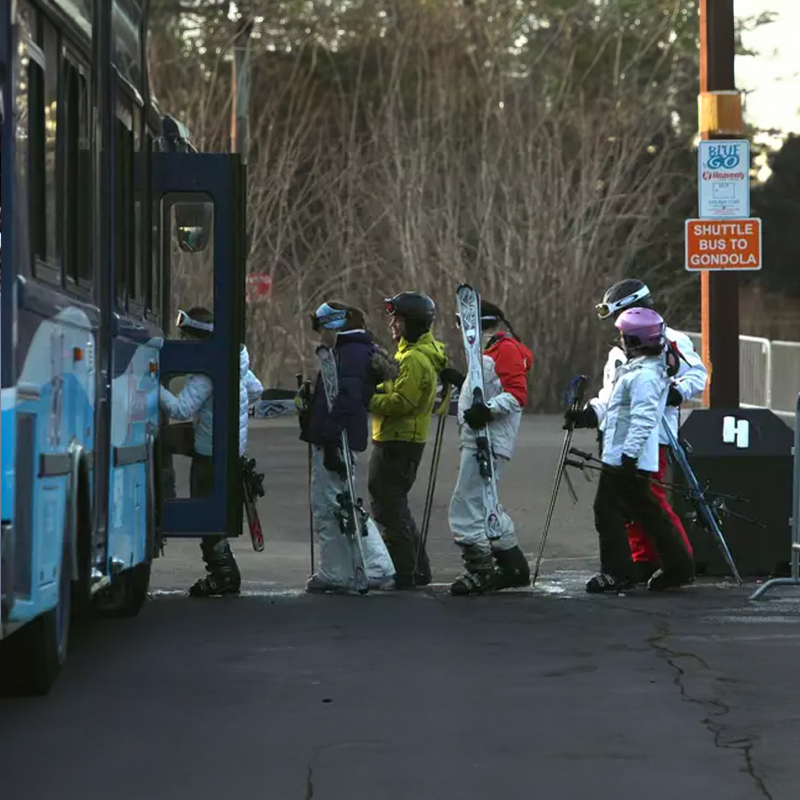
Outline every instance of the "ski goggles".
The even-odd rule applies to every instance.
[[[397,304],[394,298],[384,298],[384,305],[386,313],[390,316],[395,316],[397,309]]]
[[[179,310],[175,322],[176,327],[181,328],[190,328],[209,332],[213,332],[214,328],[213,323],[207,323],[194,319],[186,312],[182,310]]]
[[[490,315],[482,315],[480,319],[481,319],[482,326],[487,323],[491,324],[495,324],[504,321],[501,317],[497,315]],[[456,326],[459,330],[462,327],[461,322],[461,318],[460,314],[456,313]]]
[[[650,295],[650,291],[648,287],[644,286],[635,292],[616,301],[596,305],[596,312],[599,319],[603,320],[639,301]]]
[[[321,329],[330,330],[339,330],[345,326],[348,314],[347,310],[338,309],[334,309],[326,303],[323,303],[311,317],[312,327],[315,332],[319,332]]]

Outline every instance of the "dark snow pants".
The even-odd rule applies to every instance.
[[[368,488],[370,497],[372,515],[380,527],[383,537],[396,571],[395,581],[398,588],[430,584],[431,574],[429,559],[422,545],[420,533],[413,518],[408,501],[408,495],[415,481],[425,444],[400,441],[374,442],[369,462]]]
[[[693,574],[693,561],[679,530],[651,490],[649,479],[651,474],[641,471],[635,474],[626,473],[617,468],[605,466],[601,472],[594,504],[595,522],[600,544],[601,571],[619,580],[636,578],[626,526],[627,521],[638,523],[651,537],[665,573],[680,580],[689,580]]]

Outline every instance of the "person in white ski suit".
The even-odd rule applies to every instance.
[[[465,570],[450,587],[453,595],[470,595],[492,590],[530,585],[529,565],[517,542],[513,520],[502,506],[498,516],[499,538],[490,541],[487,536],[484,497],[484,481],[480,474],[475,431],[487,425],[492,452],[495,478],[497,483],[513,455],[523,410],[528,401],[528,378],[534,357],[527,347],[519,342],[501,310],[492,303],[481,301],[481,317],[485,403],[473,405],[471,384],[468,374],[461,387],[458,405],[460,464],[458,478],[449,508],[449,525],[455,542],[460,548]]]
[[[358,309],[332,300],[322,304],[312,316],[312,325],[324,344],[335,349],[337,360],[338,396],[329,412],[321,372],[317,377],[313,396],[299,398],[301,440],[311,443],[311,500],[313,529],[319,539],[319,565],[307,584],[307,591],[353,594],[357,591],[351,544],[341,528],[337,513],[340,508],[338,496],[347,492],[346,469],[341,444],[341,431],[347,431],[351,455],[366,450],[368,439],[368,405],[378,383],[396,375],[391,358],[375,344],[366,328],[364,314]],[[370,589],[388,589],[394,586],[395,569],[386,546],[374,521],[367,517],[367,535],[360,540]]]
[[[639,524],[651,535],[661,566],[648,580],[648,590],[660,590],[690,582],[694,576],[692,557],[678,528],[651,489],[650,481],[659,471],[659,427],[663,418],[671,381],[667,371],[665,325],[662,318],[652,309],[632,308],[623,312],[615,321],[627,360],[617,367],[604,418],[603,466],[594,503],[595,523],[600,542],[601,571],[586,584],[587,591],[593,593],[623,590],[635,585],[636,577],[625,526],[627,519]]]
[[[680,406],[684,402],[703,394],[709,374],[688,335],[667,326],[666,337],[672,352],[672,378],[663,419],[677,439],[679,431]],[[599,319],[617,318],[627,308],[653,308],[653,301],[649,288],[639,280],[627,279],[614,284],[607,291],[597,309]],[[605,416],[617,368],[628,360],[622,348],[617,345],[611,348],[603,373],[603,385],[597,397],[589,401],[585,410],[574,416],[576,427],[598,427],[601,437],[605,426]],[[632,555],[639,581],[646,582],[659,566],[658,556],[648,532],[630,520],[626,525]],[[678,530],[690,555],[692,547],[681,520],[669,503],[665,487],[653,483],[651,490]],[[662,423],[659,427],[659,462],[656,477],[658,481],[665,481],[668,466],[669,442]]]
[[[178,421],[191,421],[193,430],[193,448],[190,472],[190,496],[199,497],[210,495],[213,488],[212,454],[213,450],[213,383],[207,375],[194,374],[187,376],[182,390],[177,397],[164,387],[159,390],[162,410],[171,418]],[[227,538],[222,536],[211,536],[201,539],[201,550],[207,573],[190,588],[190,596],[197,597],[240,593],[241,576]],[[239,456],[245,456],[248,435],[248,406],[260,397],[264,387],[249,368],[249,353],[243,344],[240,350],[239,418]],[[187,311],[179,310],[176,324],[183,338],[206,339],[213,333],[213,315],[206,308],[196,307]]]

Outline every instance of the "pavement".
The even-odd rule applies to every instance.
[[[451,423],[440,473],[429,546],[437,584],[432,589],[357,597],[307,596],[301,590],[309,571],[305,452],[290,421],[277,419],[253,427],[251,448],[268,471],[269,489],[261,510],[269,536],[265,553],[255,554],[245,536],[234,544],[245,579],[244,597],[194,601],[182,594],[200,570],[197,542],[170,542],[153,575],[153,596],[136,620],[94,620],[78,629],[67,666],[47,698],[0,698],[0,799],[112,797],[116,800],[210,800],[222,796],[244,800],[532,800],[607,800],[642,797],[652,800],[795,800],[800,794],[800,716],[795,685],[800,648],[800,591],[783,589],[757,604],[747,601],[753,587],[717,580],[656,596],[640,590],[613,597],[586,597],[581,586],[596,565],[596,542],[591,523],[592,486],[576,480],[580,504],[561,496],[537,588],[474,598],[450,598],[444,588],[460,566],[446,527],[446,509],[457,466]],[[500,494],[516,521],[523,550],[535,557],[562,434],[554,417],[525,418],[514,468],[505,473]],[[428,476],[424,463],[414,495],[419,510]],[[577,432],[575,446],[592,447],[591,433]]]

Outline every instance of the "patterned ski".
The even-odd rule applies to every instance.
[[[257,508],[257,498],[264,495],[263,481],[264,475],[255,471],[256,464],[255,459],[247,459],[244,455],[241,459],[242,465],[244,490],[243,494],[245,511],[250,532],[253,549],[257,552],[264,551],[264,541],[263,530]]]
[[[339,505],[337,516],[342,533],[347,536],[350,546],[356,589],[362,594],[367,593],[369,588],[368,579],[362,541],[362,537],[367,535],[367,514],[363,507],[363,501],[356,496],[355,479],[352,456],[346,430],[341,431],[341,444],[342,456],[346,469],[346,491],[336,496]],[[320,345],[315,352],[320,368],[327,404],[330,411],[338,394],[338,369],[334,351],[325,345]]]
[[[467,378],[472,395],[472,403],[483,403],[485,394],[484,388],[483,359],[481,336],[480,297],[477,291],[467,284],[461,284],[456,291],[456,299],[467,363]],[[475,431],[477,449],[476,454],[483,483],[484,522],[487,539],[495,540],[501,537],[500,516],[502,509],[498,498],[496,480],[491,451],[491,442],[488,426]]]

